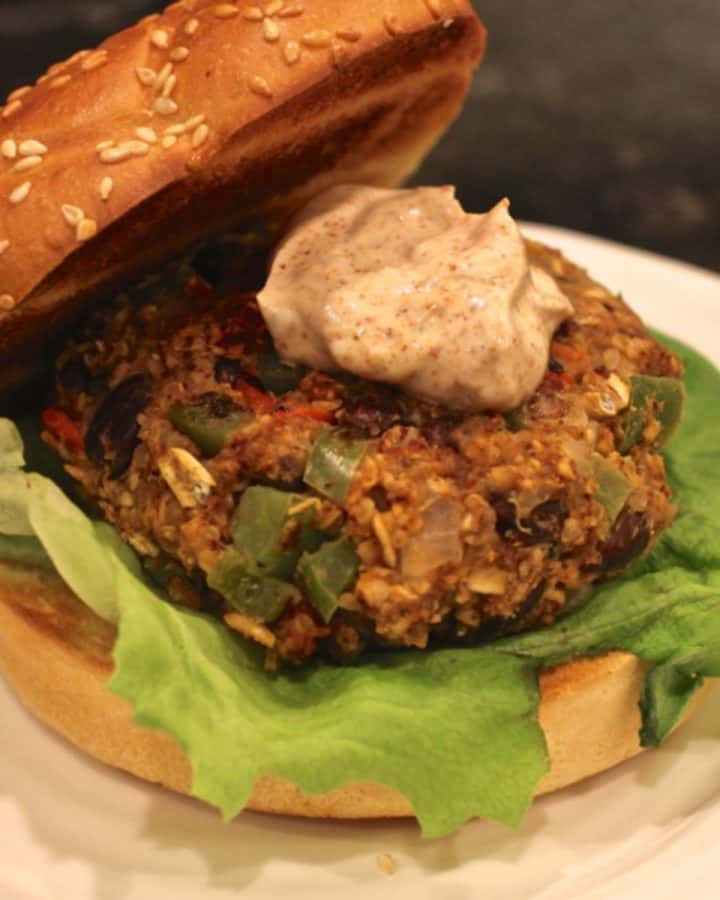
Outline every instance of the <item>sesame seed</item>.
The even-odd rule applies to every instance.
[[[272,96],[272,92],[268,83],[265,79],[260,76],[255,75],[250,77],[248,81],[248,85],[251,91],[259,96],[270,97]]]
[[[15,141],[11,139],[5,139],[0,146],[0,152],[4,158],[12,160],[16,158],[17,154],[17,145]]]
[[[43,155],[48,152],[48,147],[39,141],[30,139],[19,144],[18,151],[21,156],[28,156]]]
[[[16,305],[16,300],[12,295],[8,294],[2,294],[0,297],[0,310],[5,311],[11,311]]]
[[[100,160],[102,163],[109,164],[117,163],[126,160],[131,155],[128,149],[124,146],[112,147],[103,149],[100,153]]]
[[[449,28],[453,25],[454,21],[454,19],[452,18],[448,18],[444,20],[442,24],[445,29]]]
[[[184,46],[179,46],[170,51],[170,59],[175,62],[179,63],[185,61],[188,57],[190,52],[188,48]]]
[[[175,74],[171,74],[165,83],[163,87],[162,94],[165,97],[169,97],[172,93],[177,83],[177,77]]]
[[[215,16],[222,19],[234,17],[239,11],[236,6],[229,4],[219,4],[221,5],[215,6],[213,11]]]
[[[0,257],[9,249],[10,245],[10,240],[0,240]]]
[[[17,162],[13,167],[13,171],[22,172],[28,171],[40,165],[43,161],[43,157],[38,155],[26,157]]]
[[[96,152],[100,152],[114,146],[115,142],[111,140],[107,140],[99,143],[96,147]]]
[[[301,16],[304,12],[304,7],[297,5],[296,6],[286,7],[279,11],[278,15],[282,18],[287,18]]]
[[[183,135],[186,130],[186,125],[179,123],[169,127],[164,130],[164,135],[172,136],[176,136]]]
[[[176,102],[169,98],[161,96],[155,100],[154,107],[155,112],[162,116],[170,116],[176,114],[179,108]]]
[[[62,75],[53,79],[50,83],[50,88],[57,89],[62,87],[72,80],[72,76],[68,75]]]
[[[143,86],[154,86],[157,75],[153,69],[145,67],[140,67],[135,70],[137,78]]]
[[[121,149],[126,149],[132,156],[143,156],[147,155],[150,149],[149,144],[141,140],[134,140],[128,141],[120,145]]]
[[[19,110],[22,106],[22,100],[15,100],[7,105],[4,109],[2,113],[2,118],[7,119]]]
[[[107,201],[113,189],[114,185],[113,179],[107,175],[100,181],[99,188],[99,194],[102,201]]]
[[[390,14],[386,14],[384,17],[384,24],[387,31],[391,36],[397,36],[400,32],[400,24],[397,16]]]
[[[168,32],[158,28],[151,33],[150,38],[151,43],[156,47],[160,49],[167,49],[169,46],[169,37]]]
[[[174,135],[168,135],[163,137],[161,142],[163,149],[169,149],[177,143],[178,138]]]
[[[192,117],[185,122],[183,126],[184,130],[190,131],[194,129],[199,125],[205,122],[206,118],[205,114],[199,114]],[[173,133],[170,129],[166,129],[166,133]]]
[[[44,77],[47,78],[53,77],[54,75],[62,73],[68,64],[67,61],[61,61],[50,66],[46,73]],[[90,51],[85,52],[85,56],[89,55]]]
[[[441,0],[425,0],[426,5],[433,18],[438,19],[442,18]]]
[[[344,30],[340,30],[336,31],[336,36],[342,40],[353,43],[359,40],[361,36],[360,32],[353,29],[348,29]]]
[[[297,63],[301,56],[301,47],[296,41],[288,41],[285,45],[283,49],[284,58],[289,65]]]
[[[87,49],[83,49],[76,52],[66,61],[65,65],[69,66],[85,58],[90,55],[92,51]]]
[[[108,62],[108,52],[105,50],[101,50],[85,58],[81,64],[81,69],[84,71],[89,71],[98,68]]]
[[[162,90],[173,69],[173,63],[167,62],[156,76],[154,83],[154,88],[158,93]]]
[[[280,35],[280,29],[276,22],[273,19],[267,18],[263,20],[263,35],[266,41],[271,42],[276,41]]]
[[[332,40],[332,36],[330,32],[325,30],[317,30],[309,32],[302,36],[301,42],[307,46],[313,48],[322,48],[329,47]]]
[[[13,205],[17,205],[26,199],[30,192],[32,186],[30,181],[26,181],[14,189],[9,196],[9,200]]]
[[[13,91],[9,94],[7,98],[7,102],[10,103],[23,97],[27,94],[32,90],[31,86],[26,85],[18,88]]]
[[[243,16],[246,20],[251,21],[262,21],[264,18],[264,14],[262,9],[258,7],[253,6],[243,9]]]
[[[193,36],[197,31],[199,27],[200,23],[197,18],[192,18],[185,23],[184,30],[185,34],[189,36]]]
[[[157,135],[154,129],[146,126],[136,128],[135,134],[138,139],[149,144],[155,144],[158,139]]]
[[[284,0],[271,0],[273,1],[266,5],[264,11],[266,16],[274,16],[283,9],[284,5]]]
[[[191,143],[193,149],[199,148],[206,140],[209,134],[209,129],[207,124],[200,124],[195,130],[192,136]]]
[[[79,207],[72,205],[64,204],[61,208],[62,214],[68,224],[73,227],[76,227],[85,217],[84,211]]]
[[[96,220],[85,218],[78,223],[76,230],[76,238],[78,242],[84,242],[89,240],[97,234],[98,228]]]

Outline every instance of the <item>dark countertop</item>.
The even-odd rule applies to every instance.
[[[720,270],[720,52],[720,4],[715,0],[652,0],[574,0],[475,0],[490,32],[490,47],[461,118],[423,166],[417,180],[433,183],[455,182],[466,207],[483,210],[503,195],[511,197],[515,216],[565,226],[647,248]],[[163,5],[145,0],[0,0],[0,94],[33,80],[52,62],[99,41],[108,33]]]

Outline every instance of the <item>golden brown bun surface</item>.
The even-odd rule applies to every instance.
[[[32,712],[74,744],[98,760],[187,795],[191,787],[191,766],[175,740],[166,734],[133,725],[130,705],[104,688],[113,668],[111,654],[115,631],[81,604],[56,576],[0,563],[0,670]],[[613,653],[603,657],[573,662],[541,674],[540,720],[548,742],[551,768],[538,787],[538,794],[548,793],[605,770],[640,752],[638,699],[645,669],[633,655]],[[398,817],[413,815],[409,802],[397,790],[374,784],[349,785],[325,795],[305,795],[290,783],[265,775],[258,779],[248,807],[252,810],[302,816],[336,818]]]
[[[90,293],[190,248],[193,243],[230,228],[269,235],[318,190],[341,181],[395,186],[409,175],[458,112],[485,44],[485,32],[467,0],[266,0],[262,3],[184,0],[105,41],[97,50],[82,52],[51,68],[35,87],[16,90],[0,113],[0,352],[6,361],[0,383],[32,367],[39,333],[54,333]]]

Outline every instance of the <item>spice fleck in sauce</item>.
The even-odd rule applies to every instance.
[[[458,203],[451,187],[394,190],[342,185],[325,191],[301,211],[277,249],[269,279],[258,300],[280,355],[323,371],[345,370],[359,376],[397,385],[410,394],[463,410],[510,410],[518,405],[538,387],[546,367],[552,333],[573,308],[550,275],[529,265],[524,241],[504,199],[484,215],[467,214]]]

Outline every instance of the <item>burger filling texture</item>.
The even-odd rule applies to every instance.
[[[683,403],[680,360],[657,342],[619,297],[614,297],[551,249],[525,246],[503,206],[471,226],[486,267],[481,278],[455,237],[459,271],[449,270],[449,280],[412,270],[420,299],[413,310],[409,288],[394,292],[409,309],[376,326],[384,335],[383,372],[392,368],[388,347],[412,340],[411,318],[441,308],[411,382],[422,376],[420,396],[353,374],[325,360],[329,373],[279,355],[254,294],[215,289],[191,272],[160,304],[144,294],[124,296],[94,319],[58,360],[54,403],[44,414],[46,437],[63,455],[69,473],[141,556],[148,572],[174,602],[223,617],[227,625],[266,648],[266,665],[297,664],[317,654],[348,663],[369,647],[427,647],[432,644],[475,643],[538,625],[547,625],[582,598],[596,580],[619,572],[649,547],[675,516],[659,450],[679,421]],[[343,294],[345,307],[368,311],[373,304],[350,300],[351,276],[343,271],[323,274],[308,247],[322,245],[330,260],[336,255],[329,237],[318,243],[299,226],[279,250],[260,303],[284,340],[310,330],[307,295],[318,280],[329,296]],[[315,229],[357,214],[358,193],[367,190],[380,213],[401,200],[403,221],[418,219],[428,195],[441,211],[430,210],[445,230],[448,203],[458,206],[444,191],[383,192],[368,189],[330,191],[330,213],[311,209],[304,214]],[[375,218],[335,235],[376,263],[371,280],[365,265],[361,298],[373,291],[380,297],[394,270],[365,234],[380,231]],[[322,299],[311,301],[338,334],[363,334],[363,324],[345,308],[327,312]],[[536,334],[524,370],[519,358],[508,364],[520,336],[539,329],[539,307],[550,312],[545,343]],[[467,399],[474,381],[482,409],[460,408],[427,396],[451,400],[459,385]],[[471,352],[454,347],[438,362],[444,341],[459,341],[458,327],[469,329]],[[280,321],[292,305],[294,285],[304,317],[296,313],[289,329]],[[544,286],[523,316],[530,279]],[[462,305],[457,279],[471,286]],[[527,383],[527,371],[539,363],[538,376]],[[512,409],[505,408],[508,396],[524,400]],[[443,291],[457,288],[454,307]],[[367,346],[354,354],[361,369]],[[478,307],[487,284],[487,310]],[[457,377],[451,380],[451,361],[458,361]]]
[[[720,377],[710,364],[682,345],[651,336],[626,305],[553,251],[529,242],[526,259],[541,284],[550,278],[572,309],[549,332],[538,382],[512,409],[474,409],[340,370],[312,370],[278,355],[253,293],[230,283],[225,265],[206,253],[196,268],[128,293],[89,321],[58,361],[53,401],[43,416],[44,437],[60,452],[86,514],[47,475],[56,473],[31,418],[18,425],[0,419],[0,570],[7,585],[31,578],[107,621],[88,651],[100,657],[113,645],[109,689],[132,704],[137,724],[173,734],[193,765],[193,793],[232,817],[245,806],[259,775],[275,775],[314,795],[366,781],[394,787],[408,798],[426,836],[444,835],[475,815],[517,825],[549,765],[538,717],[540,671],[570,660],[627,650],[648,665],[641,700],[643,746],[655,746],[671,731],[706,676],[720,677],[720,478],[714,458],[720,435],[715,409]],[[677,427],[684,400],[683,367],[688,395],[684,422],[668,449],[661,449]],[[34,592],[25,588],[15,598],[32,617]]]

